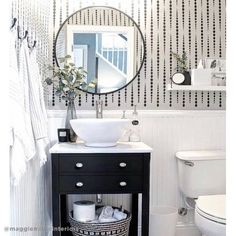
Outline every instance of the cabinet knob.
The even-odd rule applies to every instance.
[[[120,186],[123,187],[127,186],[127,183],[123,181],[124,182],[120,182]]]
[[[75,167],[76,166],[78,168],[82,168],[83,167],[83,163],[76,163]]]
[[[76,185],[76,187],[82,187],[83,185],[83,183],[81,182],[77,182]]]
[[[122,168],[124,168],[128,165],[124,162],[122,162],[118,165]]]

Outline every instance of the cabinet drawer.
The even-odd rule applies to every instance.
[[[98,176],[94,175],[96,176],[60,176],[60,190],[61,192],[72,193],[91,193],[89,194],[98,193],[122,193],[137,192],[141,192],[142,190],[142,176]]]
[[[60,173],[71,173],[76,174],[84,173],[82,174],[91,173],[117,173],[124,174],[129,172],[133,172],[137,174],[141,174],[143,170],[143,154],[95,154],[97,155],[89,154],[78,155],[74,154],[64,154],[60,155],[59,162],[59,169]]]

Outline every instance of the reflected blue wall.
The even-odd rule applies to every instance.
[[[92,33],[93,34],[87,33],[74,33],[74,35],[73,39],[74,45],[87,45],[88,47],[88,60],[87,64],[88,66],[87,73],[88,71],[87,79],[88,83],[93,80],[95,79],[96,71],[96,34]]]

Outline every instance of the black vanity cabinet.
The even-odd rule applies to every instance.
[[[149,226],[149,199],[150,177],[150,158],[151,148],[142,143],[122,143],[113,148],[87,148],[80,144],[57,144],[50,150],[52,159],[52,193],[53,215],[53,227],[64,227],[68,226],[67,217],[66,194],[123,194],[128,193],[132,194],[132,219],[130,229],[130,236],[138,236],[138,193],[142,194],[142,236],[148,236]],[[54,230],[52,236],[67,235],[72,235],[71,232],[66,232]],[[122,152],[119,152],[119,145],[122,147]]]

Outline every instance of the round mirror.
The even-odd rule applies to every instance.
[[[96,85],[94,88],[89,88],[86,92],[94,94],[105,94],[117,91],[125,87],[134,80],[140,71],[144,61],[144,51],[145,47],[144,42],[144,38],[138,26],[133,19],[126,14],[114,8],[108,7],[101,7],[96,6],[84,8],[74,13],[66,19],[58,31],[55,42],[55,57],[57,65],[60,66],[60,58],[70,55],[73,62],[77,67],[82,67],[87,73],[85,80],[87,84],[94,81]]]

